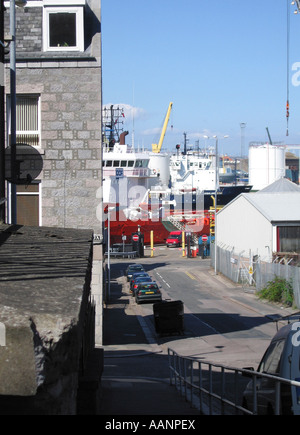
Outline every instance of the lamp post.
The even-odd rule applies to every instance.
[[[215,256],[214,267],[215,275],[217,275],[217,192],[219,188],[219,167],[218,146],[218,136],[214,135],[216,136],[212,136],[216,139],[215,154],[215,205],[215,213],[214,211],[215,217],[215,221],[214,232],[215,236],[214,243],[215,244],[214,249]],[[224,138],[228,138],[230,136],[226,135],[222,137]]]
[[[108,280],[108,292],[107,297],[108,295],[108,301],[110,298],[110,274],[111,276],[110,269],[110,213],[116,208],[114,207],[108,207],[108,216],[107,214],[108,220],[108,227],[107,238],[108,236],[107,245],[108,249],[107,258],[107,262]]]
[[[5,103],[5,94],[4,71],[4,13],[5,9],[4,4],[4,0],[0,0],[0,39],[1,43],[0,50],[0,221],[5,222],[5,158],[5,117],[4,113]]]
[[[10,32],[11,36],[10,53],[10,95],[11,99],[10,114],[10,119],[11,141],[10,145],[11,149],[11,175],[10,198],[10,204],[11,224],[17,224],[17,211],[16,188],[16,180],[17,176],[16,169],[16,6],[20,7],[24,7],[28,1],[24,0],[10,0]]]

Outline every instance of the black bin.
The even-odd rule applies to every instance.
[[[160,334],[173,333],[183,333],[184,329],[184,306],[182,301],[178,300],[179,301],[175,301],[167,302],[167,301],[156,303],[153,306],[154,319],[156,332]]]

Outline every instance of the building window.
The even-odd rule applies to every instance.
[[[43,20],[44,36],[44,51],[84,51],[84,11],[83,7],[70,7],[67,6],[63,7],[44,7],[44,16]]]
[[[37,147],[41,147],[40,122],[40,97],[36,95],[18,95],[16,98],[16,143],[21,143],[26,144]],[[8,143],[11,143],[10,136],[11,138],[10,119],[10,96],[8,96],[8,123],[9,139]]]

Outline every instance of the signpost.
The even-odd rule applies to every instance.
[[[135,234],[132,236],[132,240],[135,242],[138,242],[139,240],[139,235]]]

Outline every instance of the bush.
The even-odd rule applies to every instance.
[[[273,280],[268,282],[265,288],[258,292],[258,297],[266,299],[272,302],[278,302],[288,306],[293,306],[293,289],[291,280],[287,281],[286,279],[276,276]]]

